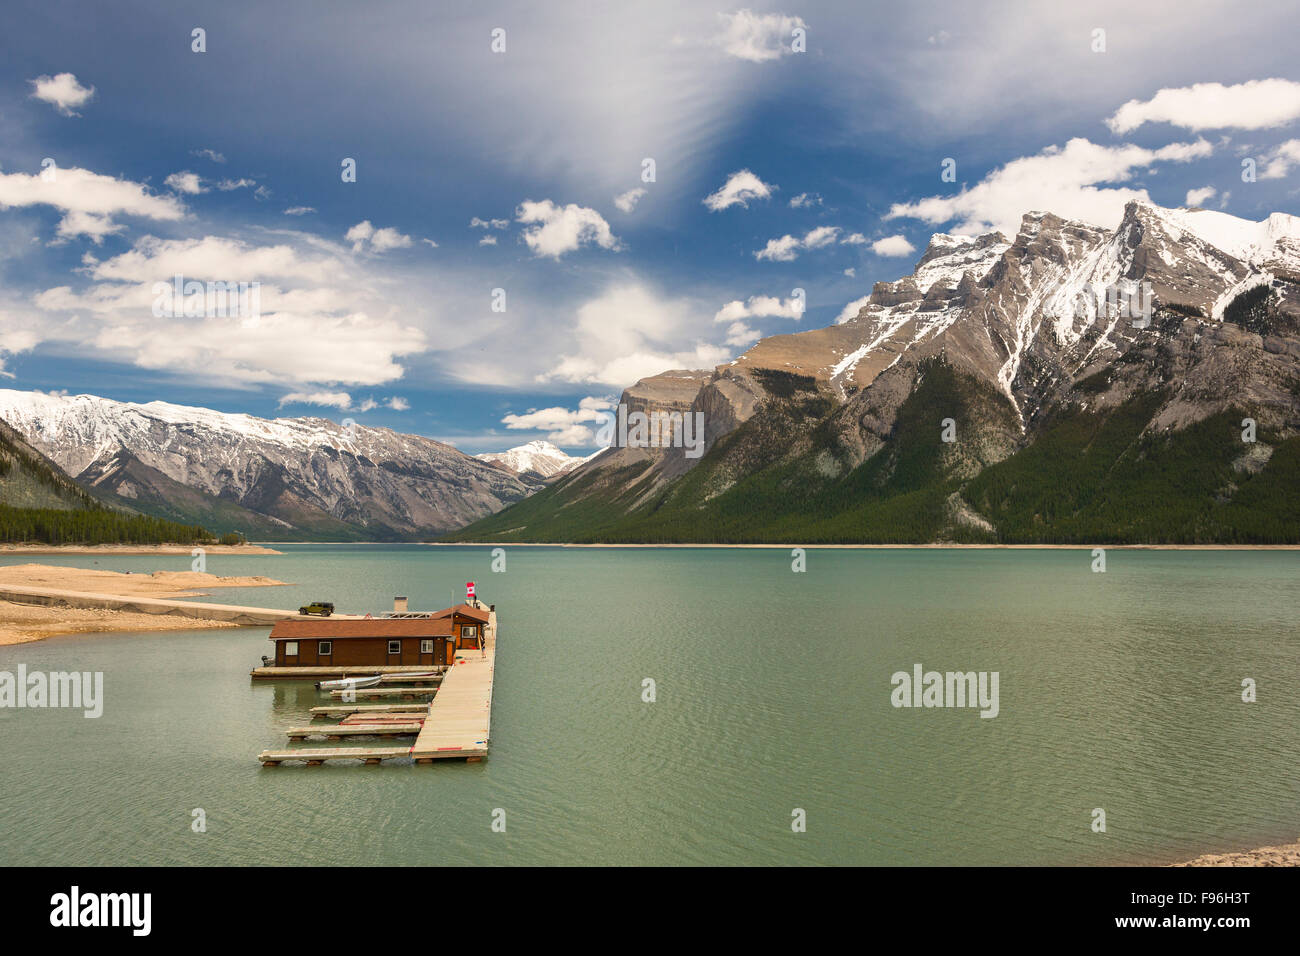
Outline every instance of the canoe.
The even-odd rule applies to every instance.
[[[368,688],[378,685],[381,680],[381,675],[345,678],[336,680],[320,681],[315,684],[316,688],[322,690],[340,690]]]

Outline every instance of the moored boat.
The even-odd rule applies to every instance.
[[[378,685],[382,678],[381,674],[363,677],[351,677],[334,680],[316,682],[315,687],[320,690],[340,690],[369,688]]]

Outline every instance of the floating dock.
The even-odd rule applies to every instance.
[[[359,760],[370,766],[385,760],[407,758],[424,765],[440,759],[464,759],[474,763],[487,755],[489,746],[497,628],[496,612],[492,611],[485,633],[484,649],[456,652],[454,664],[447,666],[438,687],[370,689],[370,695],[434,693],[433,702],[419,715],[422,720],[403,720],[414,712],[413,704],[348,705],[311,708],[314,717],[345,717],[341,724],[290,728],[289,735],[300,739],[307,736],[374,736],[390,733],[418,733],[411,747],[307,747],[263,751],[257,758],[264,766],[273,767],[285,762],[304,761],[310,766],[319,766],[328,761]],[[358,699],[368,691],[357,690]]]
[[[365,676],[382,675],[382,683],[398,682],[445,669],[445,665],[425,665],[341,666],[262,666],[253,668],[250,672],[250,677],[255,680],[297,680],[316,681]],[[424,677],[431,683],[437,683],[441,677]]]

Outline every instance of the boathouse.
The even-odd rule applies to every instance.
[[[422,613],[398,612],[388,617],[346,620],[301,617],[281,620],[273,626],[270,636],[275,648],[274,667],[358,667],[441,666],[453,662],[455,651],[481,648],[485,635],[484,630],[490,618],[488,609],[460,604],[440,611]]]

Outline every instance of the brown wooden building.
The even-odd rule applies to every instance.
[[[274,665],[283,667],[368,666],[438,666],[453,663],[455,650],[479,649],[489,617],[488,610],[461,604],[426,616],[386,617],[362,620],[343,620],[301,617],[282,620],[273,625],[270,637],[275,646]]]

